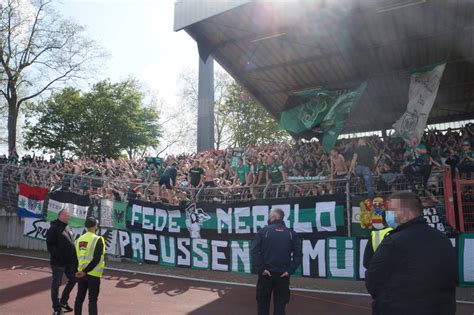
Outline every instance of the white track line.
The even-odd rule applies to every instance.
[[[256,286],[253,284],[225,281],[203,279],[197,278],[172,275],[155,273],[128,270],[119,268],[106,267],[105,269],[114,271],[134,274],[145,275],[168,278],[181,280],[192,281],[225,285],[241,286],[246,287],[250,287],[254,288]],[[337,295],[354,296],[359,296],[370,297],[370,294],[362,293],[341,291],[321,290],[300,288],[292,287],[293,291],[314,293],[331,294]],[[49,261],[49,259],[38,257],[22,255],[7,253],[0,252],[1,255],[5,255],[22,258],[33,259],[45,261]],[[456,302],[460,304],[469,304],[474,305],[474,301],[467,301],[457,300]]]

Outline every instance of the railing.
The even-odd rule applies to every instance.
[[[18,184],[22,182],[35,186],[47,187],[51,190],[64,189],[80,194],[87,194],[93,199],[104,199],[119,200],[142,199],[152,201],[159,201],[159,190],[156,178],[145,181],[127,181],[113,178],[71,174],[51,170],[9,165],[0,166],[0,208],[13,212],[17,210],[18,196]],[[289,178],[292,180],[284,183],[238,187],[240,186],[222,187],[178,188],[185,191],[192,200],[198,202],[210,202],[229,203],[255,199],[295,198],[310,196],[317,196],[336,193],[345,194],[347,214],[346,219],[348,224],[351,217],[352,206],[356,206],[365,198],[367,193],[363,179],[356,177],[341,179],[329,180],[323,177],[315,178]],[[449,169],[443,171],[433,172],[429,185],[432,192],[428,193],[422,192],[426,197],[436,203],[443,220],[455,228],[456,222],[452,200],[452,187],[449,191],[451,183],[447,188],[445,184]],[[374,188],[378,196],[386,196],[393,192],[408,189],[408,184],[403,174],[385,174],[373,177]],[[462,217],[460,209],[457,214],[469,225],[474,223],[471,217]],[[174,199],[169,201],[177,204],[180,200]],[[416,184],[421,185],[421,179],[417,179]]]
[[[25,183],[31,186],[46,187],[51,191],[58,190],[66,190],[83,195],[88,195],[92,198],[101,199],[126,200],[134,198],[154,200],[150,197],[156,193],[156,182],[147,182],[129,181],[106,177],[101,177],[60,172],[50,169],[41,169],[7,164],[5,165],[0,165],[0,207],[8,211],[12,212],[16,211],[18,202],[19,183]]]
[[[456,169],[455,180],[455,185],[457,201],[457,205],[459,224],[459,230],[462,232],[474,232],[474,179],[463,177],[461,176],[460,172]]]

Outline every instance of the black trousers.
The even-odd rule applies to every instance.
[[[61,304],[67,304],[69,299],[70,293],[73,289],[76,283],[75,272],[74,268],[71,264],[67,266],[51,266],[52,270],[51,298],[52,302],[52,306],[54,311],[61,311]],[[67,282],[65,287],[62,293],[61,298],[59,298],[59,289],[62,282],[62,278],[65,273],[67,278]]]
[[[100,289],[100,278],[88,275],[85,276],[85,277],[78,280],[78,290],[74,306],[74,315],[82,315],[82,308],[87,292],[88,292],[89,303],[88,305],[89,315],[97,315],[98,313],[97,303]]]
[[[290,297],[290,292],[289,285],[290,281],[289,277],[280,277],[282,273],[272,273],[272,277],[268,276],[259,275],[257,285],[256,296],[258,307],[258,315],[268,315],[270,311],[270,305],[272,294],[273,292],[274,315],[284,315],[286,305],[289,301]]]

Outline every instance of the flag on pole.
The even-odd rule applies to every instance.
[[[34,217],[38,218],[43,216],[43,209],[44,201],[46,197],[48,190],[47,188],[36,187],[32,187],[26,184],[22,183],[19,186],[19,193],[17,213],[17,217]]]
[[[446,63],[445,63],[418,69],[412,71],[409,90],[409,98],[406,111],[401,118],[394,123],[393,127],[404,141],[409,143],[412,136],[416,136],[420,141],[421,139],[431,110],[435,100]]]
[[[357,89],[348,92],[324,89],[324,88],[303,91],[289,97],[286,106],[295,106],[287,111],[282,112],[280,120],[280,128],[297,134],[318,127],[324,132],[323,141],[323,147],[327,152],[331,150],[334,145],[344,126],[345,119],[344,115],[350,112],[354,106],[358,104],[359,100],[367,85],[367,82],[363,82]]]
[[[87,216],[88,210],[90,203],[89,197],[80,195],[70,192],[57,191],[49,194],[49,200],[47,214],[47,220],[50,221],[57,219],[59,211],[63,209],[68,209],[70,213],[71,217],[70,216],[69,226],[74,227],[84,227],[85,221]]]

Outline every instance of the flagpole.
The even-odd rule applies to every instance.
[[[350,183],[349,185],[350,179],[349,175],[346,179],[346,214],[348,219],[347,223],[348,231],[348,237],[351,237],[352,232],[351,230],[352,218],[350,214],[351,214],[350,203],[350,193],[349,188],[350,190]]]

